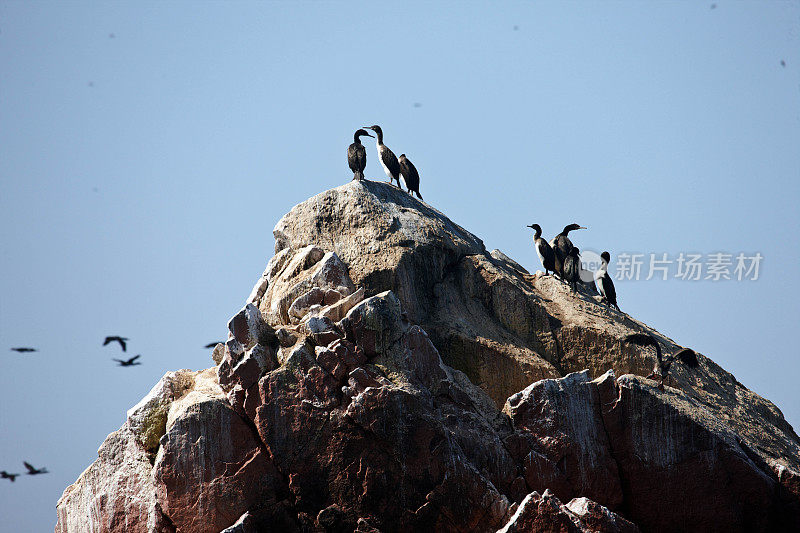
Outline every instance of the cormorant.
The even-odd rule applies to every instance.
[[[139,362],[133,362],[140,357],[142,356],[139,354],[125,361],[117,359],[111,359],[114,361],[118,362],[119,366],[123,366],[124,367],[138,365],[143,364]]]
[[[664,381],[667,379],[670,368],[673,362],[678,359],[688,367],[693,368],[699,366],[697,355],[694,350],[687,348],[682,348],[677,352],[669,357],[663,358],[660,346],[658,342],[655,338],[647,334],[637,333],[626,336],[624,340],[630,343],[636,344],[640,346],[652,346],[656,349],[657,362],[651,374],[646,377],[649,379],[659,379],[658,389],[664,390]]]
[[[5,479],[10,479],[11,482],[14,482],[16,477],[17,477],[21,474],[12,474],[5,471],[0,471],[0,478]]]
[[[24,466],[28,469],[27,475],[33,475],[49,473],[47,469],[46,468],[42,468],[38,469],[34,467],[30,464],[24,461],[23,462]]]
[[[553,249],[555,257],[555,268],[554,270],[563,280],[564,276],[564,272],[563,270],[565,258],[568,256],[573,245],[568,237],[568,233],[571,231],[586,228],[573,223],[565,227],[564,228],[561,233],[554,237],[550,244]]]
[[[14,351],[15,351],[19,353],[24,353],[37,352],[38,350],[34,348],[28,347],[14,347],[9,350]]]
[[[398,188],[402,188],[400,184],[400,165],[394,153],[387,147],[383,143],[383,135],[381,127],[377,125],[366,127],[365,128],[373,130],[377,136],[377,140],[376,142],[380,160],[386,174],[389,178],[391,183],[396,179]]]
[[[126,342],[128,338],[117,336],[107,336],[103,342],[103,346],[105,346],[112,342],[118,342],[121,347],[123,352],[127,351],[126,350]]]
[[[351,170],[354,174],[353,180],[364,180],[364,171],[366,164],[366,149],[361,143],[359,136],[365,136],[374,137],[363,129],[358,129],[354,134],[354,141],[348,148],[347,154],[348,156],[348,164]]]
[[[538,257],[546,271],[544,275],[549,275],[550,271],[555,271],[555,257],[553,249],[550,246],[545,239],[541,238],[542,231],[540,226],[537,224],[526,226],[532,228],[535,232],[533,239]]]
[[[568,254],[564,259],[563,264],[563,279],[570,284],[573,291],[577,291],[577,283],[581,281],[580,275],[581,265],[578,248],[573,246],[570,250]]]
[[[605,251],[601,254],[601,266],[595,275],[598,290],[603,299],[608,303],[609,307],[613,306],[619,311],[621,311],[617,303],[616,293],[614,285],[611,277],[607,271],[610,260],[610,256],[609,252]]]
[[[404,154],[400,154],[399,161],[400,171],[405,181],[409,194],[415,193],[420,200],[423,199],[419,191],[420,178],[417,169]]]

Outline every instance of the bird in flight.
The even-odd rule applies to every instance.
[[[128,338],[117,336],[107,336],[103,342],[103,346],[105,346],[112,342],[118,342],[121,347],[123,352],[126,351],[126,342]]]
[[[14,482],[16,477],[17,477],[21,474],[12,474],[5,471],[0,471],[0,478],[5,479],[10,479],[11,482]]]
[[[212,348],[216,347],[217,344],[219,344],[219,342],[211,342],[204,346],[204,348]]]
[[[38,469],[36,468],[32,465],[28,463],[23,461],[24,466],[28,469],[27,475],[33,475],[49,473],[47,469],[48,468],[42,468]]]
[[[15,351],[20,353],[24,353],[37,352],[38,350],[34,348],[28,347],[15,347],[11,348],[11,351]]]
[[[139,354],[127,360],[112,359],[120,364],[118,365],[121,366],[125,367],[129,366],[133,366],[143,364],[139,362],[135,362],[135,360],[142,356]]]

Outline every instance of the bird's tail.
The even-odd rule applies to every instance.
[[[355,180],[359,180],[360,181],[364,179],[364,173],[361,171],[356,171],[355,173],[354,171],[354,175],[353,179]]]
[[[413,191],[420,200],[423,200],[423,198],[419,192],[417,191]]]
[[[686,366],[693,368],[699,366],[699,361],[698,361],[696,352],[693,350],[688,348],[684,348],[677,353],[675,357],[679,358]]]

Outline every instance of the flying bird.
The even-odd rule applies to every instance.
[[[123,352],[127,351],[126,350],[126,342],[128,338],[117,336],[107,336],[103,342],[103,346],[105,346],[112,342],[118,342],[121,347]]]
[[[358,129],[354,134],[354,141],[348,148],[347,154],[348,158],[348,164],[351,170],[354,174],[353,180],[364,180],[364,170],[367,162],[366,155],[366,149],[362,144],[359,137],[362,136],[374,137],[363,129]]]
[[[11,482],[14,482],[16,477],[17,477],[21,474],[12,474],[5,471],[0,471],[0,478],[5,479],[10,479]]]
[[[381,127],[377,125],[372,125],[374,126],[364,127],[364,128],[373,130],[377,134],[377,139],[376,143],[380,161],[386,174],[389,178],[391,183],[396,179],[398,188],[401,188],[400,181],[400,165],[394,153],[387,147],[383,143],[383,133]]]
[[[42,468],[38,469],[34,467],[30,464],[26,462],[22,461],[24,465],[28,471],[27,474],[29,475],[33,475],[49,473],[47,469],[46,468]]]
[[[613,306],[619,311],[621,311],[617,303],[616,293],[612,278],[608,273],[608,267],[610,260],[610,256],[609,252],[605,251],[601,255],[601,266],[595,274],[595,278],[598,290],[604,301],[608,303],[609,307]]]
[[[563,279],[564,277],[564,262],[573,247],[573,245],[568,236],[569,232],[580,229],[588,229],[577,224],[573,223],[564,227],[561,233],[559,234],[551,240],[550,245],[554,251],[555,259],[554,270],[556,274]]]
[[[690,368],[695,368],[699,366],[699,362],[695,351],[688,348],[682,348],[674,354],[665,358],[663,357],[659,343],[655,338],[647,334],[638,333],[629,335],[623,339],[627,342],[642,346],[650,346],[654,347],[656,351],[657,361],[651,374],[646,377],[649,379],[655,379],[659,380],[658,389],[664,391],[664,383],[668,376],[671,366],[676,359],[681,361],[685,365]]]
[[[211,342],[213,343],[209,343],[203,347],[208,349],[211,348],[215,348],[218,343],[219,345],[219,342]]]
[[[781,60],[780,62],[781,66],[785,68],[786,66],[785,60]]]
[[[28,347],[14,347],[9,350],[14,351],[15,351],[19,353],[24,353],[37,352],[38,350],[34,348]]]
[[[408,188],[409,195],[414,192],[421,201],[423,199],[419,191],[420,178],[417,170],[411,161],[407,158],[405,154],[401,154],[399,159],[400,171]]]
[[[143,364],[139,362],[133,362],[137,359],[142,356],[139,354],[135,356],[127,360],[111,359],[114,361],[118,362],[120,367],[121,366],[125,367],[129,366],[133,366]]]
[[[537,224],[526,226],[532,228],[535,232],[533,239],[537,254],[545,270],[545,275],[549,275],[551,271],[555,271],[555,256],[553,250],[545,239],[541,238],[542,231],[540,226]]]

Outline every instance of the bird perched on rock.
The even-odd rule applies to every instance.
[[[27,470],[28,470],[27,475],[35,475],[49,473],[47,469],[45,468],[38,469],[34,467],[30,464],[26,462],[23,461],[23,463]]]
[[[366,164],[366,150],[360,140],[360,136],[365,136],[374,137],[363,129],[358,129],[354,134],[354,141],[348,148],[347,154],[349,167],[354,174],[353,180],[364,180],[364,171]]]
[[[376,133],[377,137],[376,143],[380,161],[386,174],[389,178],[391,183],[396,179],[398,188],[401,188],[400,181],[400,165],[394,153],[387,147],[383,143],[383,133],[381,127],[377,125],[364,128],[373,130]]]
[[[577,285],[581,280],[580,275],[581,269],[581,265],[579,253],[579,249],[573,246],[570,250],[568,254],[564,259],[563,266],[563,279],[569,284],[573,291],[577,291]]]
[[[601,255],[601,266],[595,274],[595,278],[598,290],[604,301],[608,303],[609,307],[613,306],[619,311],[621,311],[617,303],[616,293],[612,278],[608,273],[608,267],[610,260],[610,255],[608,251],[604,251]]]
[[[569,232],[580,229],[586,229],[586,228],[574,223],[565,227],[550,243],[555,255],[555,271],[557,275],[563,279],[564,277],[564,273],[563,269],[564,261],[573,247],[573,245],[568,236]]]
[[[688,348],[682,348],[674,354],[665,358],[662,355],[660,345],[656,339],[648,334],[637,333],[629,335],[623,339],[627,342],[642,346],[650,346],[654,347],[656,351],[657,361],[651,374],[646,377],[649,379],[655,379],[659,380],[658,388],[664,391],[664,383],[668,376],[670,368],[675,360],[679,360],[685,365],[690,368],[695,368],[699,366],[699,362],[695,351]]]
[[[26,353],[37,352],[38,350],[34,348],[28,347],[14,347],[9,350],[14,351],[15,351],[19,353]]]
[[[0,478],[5,479],[10,479],[11,482],[14,482],[16,477],[17,477],[21,474],[12,474],[5,471],[0,471]]]
[[[118,342],[121,347],[123,352],[126,351],[126,342],[128,338],[117,336],[107,336],[103,342],[103,346],[105,346],[112,342]]]
[[[542,231],[540,226],[537,224],[526,226],[532,228],[535,232],[533,239],[537,254],[545,270],[545,275],[549,275],[550,271],[555,271],[555,257],[553,249],[550,246],[545,239],[541,238]]]
[[[139,354],[127,360],[111,359],[114,361],[118,362],[119,366],[123,366],[124,367],[138,365],[143,364],[139,362],[135,362],[141,355]]]
[[[423,199],[419,191],[420,178],[417,170],[411,161],[407,158],[405,154],[401,154],[399,158],[400,171],[405,181],[409,194],[415,193],[419,199]]]

